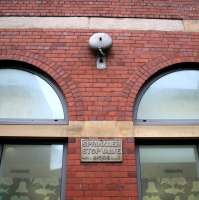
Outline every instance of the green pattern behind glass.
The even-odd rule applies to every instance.
[[[60,192],[61,194],[60,187],[60,181],[58,181],[54,179],[46,179],[40,178],[28,179],[12,178],[14,179],[8,178],[0,178],[0,200],[60,200]]]
[[[164,177],[166,178],[152,179],[142,179],[142,200],[199,200],[199,178],[197,179],[180,177],[168,178]]]

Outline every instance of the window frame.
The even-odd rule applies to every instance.
[[[193,63],[190,63],[191,66],[190,67],[186,66],[190,64],[188,63],[183,63],[181,64],[177,64],[177,68],[175,65],[159,71],[159,72],[151,76],[144,84],[140,89],[138,92],[137,99],[136,97],[133,111],[133,120],[136,125],[199,125],[199,119],[151,119],[147,120],[143,119],[137,119],[137,116],[140,103],[143,97],[151,85],[163,77],[169,74],[181,71],[190,70],[192,70],[199,71],[199,65],[195,67],[194,68]]]
[[[66,103],[64,96],[56,83],[52,80],[51,76],[50,78],[47,74],[44,74],[44,72],[36,70],[32,67],[28,68],[25,67],[26,64],[22,64],[25,66],[17,66],[19,64],[15,64],[16,66],[10,66],[1,67],[1,61],[0,64],[0,72],[2,68],[3,69],[12,69],[24,71],[32,74],[39,77],[40,78],[46,82],[54,91],[59,99],[62,106],[64,115],[64,119],[55,119],[57,120],[49,119],[25,119],[7,118],[0,118],[0,125],[10,125],[14,124],[14,125],[18,124],[23,125],[33,124],[36,125],[65,125],[69,123],[68,114],[67,116],[68,111]],[[29,67],[29,64],[27,64],[27,67]]]
[[[197,160],[196,164],[199,171],[199,140],[191,139],[187,140],[183,139],[176,139],[168,140],[170,139],[162,140],[164,139],[151,140],[143,139],[139,139],[135,141],[136,147],[136,168],[136,172],[137,186],[138,196],[138,200],[143,200],[142,196],[141,177],[141,169],[140,152],[140,146],[158,146],[177,145],[175,146],[191,145],[195,146],[196,151],[197,155],[196,153]]]
[[[67,170],[67,162],[66,164],[67,158],[67,154],[68,148],[67,141],[59,140],[53,141],[55,140],[48,140],[42,141],[44,140],[39,140],[39,141],[35,139],[22,139],[22,140],[18,138],[19,139],[14,140],[10,139],[4,139],[0,141],[0,171],[1,169],[1,162],[3,153],[3,149],[4,145],[11,145],[9,144],[16,145],[53,145],[59,144],[63,145],[62,165],[62,167],[60,175],[61,179],[60,194],[60,200],[65,200],[66,198],[66,191],[65,186],[66,188]]]

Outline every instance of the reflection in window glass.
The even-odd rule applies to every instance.
[[[153,199],[158,200],[191,200],[194,195],[199,193],[199,177],[197,163],[198,161],[195,146],[188,145],[186,146],[140,146],[141,180],[142,200],[149,200]],[[196,195],[196,199],[198,198]]]
[[[61,101],[55,91],[45,80],[34,74],[24,71],[16,69],[0,69],[0,118],[3,119],[21,119],[25,120],[38,119],[52,120],[59,119],[64,119],[64,113]]]
[[[0,176],[0,199],[21,200],[60,200],[61,188],[61,173],[62,165],[63,149],[63,145],[4,145],[3,152],[1,161]]]
[[[199,71],[195,70],[182,70],[184,71],[179,71],[168,74],[162,77],[156,81],[147,89],[142,98],[139,105],[137,113],[137,120],[154,120],[158,119],[167,120],[190,120],[199,119]]]

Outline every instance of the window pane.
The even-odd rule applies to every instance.
[[[64,113],[62,105],[60,100],[54,89],[44,80],[38,76],[34,74],[25,71],[14,69],[1,69],[0,72],[0,119],[22,119],[26,120],[35,119],[64,119]]]
[[[188,145],[186,146],[175,146],[140,146],[141,177],[142,199],[145,200],[149,199],[154,195],[154,199],[169,200],[175,199],[179,200],[189,200],[190,196],[195,192],[199,192],[199,173],[199,169],[197,165],[198,160],[195,146]]]
[[[52,200],[60,200],[61,188],[61,173],[62,165],[63,149],[63,145],[5,145],[3,149],[0,172],[0,199],[21,200],[43,200],[47,199]]]
[[[195,70],[185,70],[181,71],[178,71],[164,76],[156,81],[147,89],[140,102],[138,109],[137,115],[137,119],[145,120],[162,119],[172,119],[176,120],[180,119],[184,120],[189,119],[187,120],[199,119],[199,71]]]

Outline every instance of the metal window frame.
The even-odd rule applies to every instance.
[[[3,152],[3,145],[0,144],[0,172],[1,170],[1,165]]]
[[[62,167],[60,175],[61,177],[60,196],[60,200],[66,200],[66,194],[65,189],[66,191],[66,187],[67,171],[66,173],[67,167],[67,147],[68,149],[67,141],[59,140],[39,140],[39,141],[36,139],[28,140],[30,139],[21,139],[23,140],[18,139],[14,141],[12,139],[6,140],[8,139],[4,139],[0,141],[0,170],[1,168],[1,162],[3,154],[3,151],[4,145],[11,145],[9,144],[16,145],[28,145],[26,146],[33,145],[54,145],[58,144],[63,145],[62,163]]]
[[[0,70],[3,69],[13,69],[21,71],[24,71],[33,74],[37,76],[46,82],[55,92],[61,103],[63,110],[64,115],[64,119],[22,119],[8,118],[10,119],[4,118],[0,118],[0,125],[3,124],[5,125],[10,124],[41,124],[45,125],[50,124],[63,124],[61,125],[67,124],[69,123],[68,114],[67,104],[63,94],[56,83],[51,77],[41,70],[36,69],[33,65],[27,63],[19,62],[21,61],[16,61],[10,60],[12,61],[6,60],[0,62]],[[4,66],[3,62],[7,62],[8,63]],[[12,64],[13,62],[13,66]]]
[[[136,162],[136,170],[137,168],[136,172],[137,184],[138,200],[142,200],[142,194],[141,179],[141,170],[140,155],[140,145],[136,145],[136,159],[137,157]]]
[[[137,174],[136,172],[137,178],[137,184],[138,200],[143,200],[142,197],[141,177],[141,170],[140,153],[140,146],[153,146],[157,145],[165,146],[174,145],[178,146],[189,145],[193,145],[196,153],[196,166],[199,167],[199,140],[191,139],[187,141],[188,140],[182,139],[176,139],[172,140],[166,139],[167,140],[159,139],[156,140],[152,139],[143,139],[139,140],[139,139],[135,142],[136,144],[136,162]],[[198,169],[199,171],[199,168]]]
[[[62,200],[66,200],[66,186],[67,170],[67,159],[68,145],[65,143],[63,147],[63,154],[62,165],[61,180],[61,190],[60,199]]]
[[[137,119],[137,115],[140,103],[143,97],[151,85],[163,77],[169,74],[181,71],[186,71],[192,70],[199,71],[199,63],[179,63],[177,64],[176,64],[161,70],[157,73],[156,73],[149,78],[140,89],[137,96],[133,109],[133,120],[136,125],[199,125],[199,119]]]

